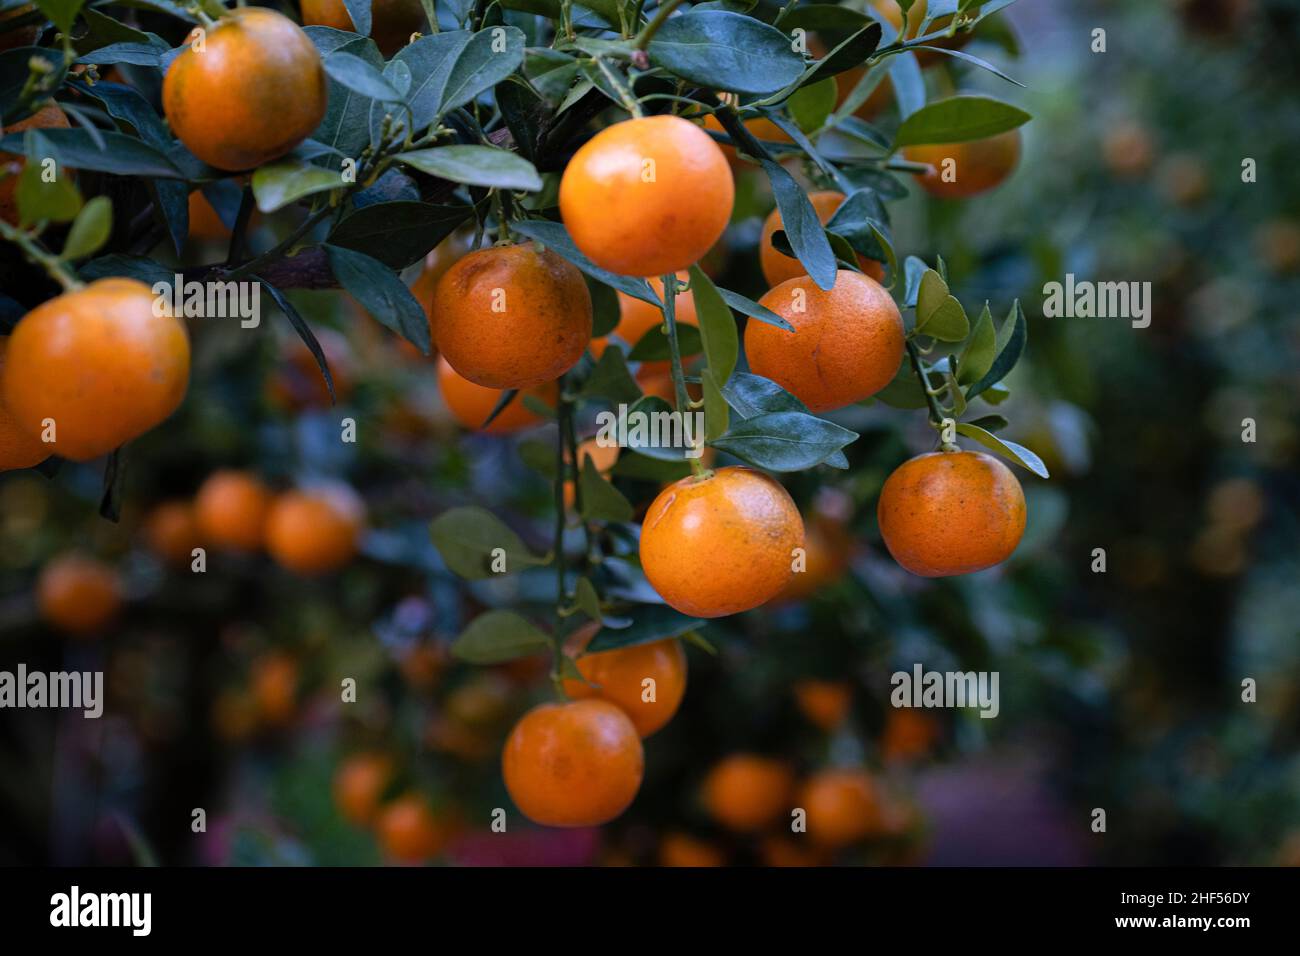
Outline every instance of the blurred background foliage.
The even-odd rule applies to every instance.
[[[5,668],[105,670],[108,706],[98,722],[59,712],[6,711],[0,725],[0,863],[371,864],[404,856],[417,829],[394,816],[374,828],[350,823],[339,769],[358,753],[379,757],[382,803],[415,794],[437,822],[430,858],[445,863],[667,863],[1300,864],[1300,570],[1297,552],[1300,247],[1300,108],[1296,96],[1300,4],[1286,0],[1163,0],[1147,3],[1030,0],[1003,13],[1021,55],[976,38],[969,47],[1026,83],[1023,92],[952,59],[926,73],[938,90],[989,90],[1031,111],[1020,169],[998,190],[965,202],[935,201],[919,191],[891,208],[899,253],[946,258],[954,292],[969,310],[1024,301],[1030,345],[1011,382],[1008,436],[1040,452],[1053,472],[1049,482],[1019,471],[1029,502],[1029,530],[1011,562],[978,575],[934,582],[910,577],[886,557],[875,526],[875,497],[891,468],[931,441],[923,415],[871,404],[831,416],[863,436],[848,449],[851,470],[790,475],[787,484],[831,559],[812,593],[706,627],[715,655],[691,645],[686,699],[674,720],[646,743],[647,779],[629,812],[598,832],[535,830],[511,810],[507,834],[488,832],[493,807],[511,808],[500,777],[499,748],[515,718],[551,692],[545,660],[482,668],[453,662],[448,642],[481,609],[506,604],[545,611],[555,584],[547,569],[469,585],[448,573],[427,534],[430,517],[459,503],[487,505],[544,553],[551,519],[549,484],[522,462],[520,444],[553,441],[551,425],[510,437],[465,433],[443,408],[431,362],[416,357],[339,293],[295,293],[294,301],[316,329],[332,329],[339,406],[322,405],[313,367],[287,325],[268,309],[256,334],[224,322],[191,329],[197,351],[190,395],[177,417],[129,447],[121,524],[99,519],[100,468],[65,464],[52,479],[30,471],[0,476],[0,662]],[[188,498],[214,469],[246,468],[281,486],[312,475],[345,479],[365,496],[371,528],[358,561],[326,581],[303,582],[260,558],[211,557],[205,575],[166,562],[150,544],[145,519],[159,502]],[[782,757],[803,774],[830,764],[867,764],[888,793],[878,838],[825,858],[778,834],[738,838],[717,827],[701,804],[700,783],[720,758],[740,750]],[[42,564],[71,549],[99,555],[120,569],[128,600],[111,635],[92,642],[60,637],[38,622],[32,590]],[[934,670],[999,670],[1002,713],[993,721],[969,711],[892,712],[888,675],[919,662]],[[1118,319],[1042,318],[1043,285],[1066,277],[1153,283],[1154,321],[1144,330]],[[719,284],[757,298],[764,291],[754,246],[772,201],[754,167],[742,167],[735,221],[718,253]],[[655,487],[619,479],[643,508]],[[339,682],[356,678],[358,703],[340,704]],[[357,443],[338,442],[341,418],[357,420]],[[1095,807],[1108,811],[1104,836],[1088,829]],[[1241,702],[1242,679],[1258,682],[1258,703]],[[207,811],[207,833],[190,831],[194,807]],[[1106,53],[1089,51],[1095,28],[1106,30]],[[1242,184],[1244,158],[1257,163],[1258,182]],[[1093,572],[1093,548],[1106,549],[1106,573]],[[1257,441],[1242,442],[1244,418],[1255,419]]]

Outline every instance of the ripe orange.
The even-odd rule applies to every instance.
[[[454,264],[438,282],[433,301],[434,334],[439,352],[459,374],[477,385],[497,389],[524,388],[552,382],[574,365],[584,354],[592,331],[592,302],[581,272],[555,253],[530,243],[497,246],[471,253]]]
[[[666,867],[686,867],[690,868],[711,867],[721,867],[726,865],[726,856],[716,845],[688,834],[680,832],[669,832],[661,839],[659,847],[659,865]]]
[[[847,718],[852,702],[852,686],[844,681],[805,679],[794,684],[795,699],[802,714],[814,725],[827,732],[837,729]]]
[[[442,397],[453,417],[464,427],[474,430],[483,430],[492,434],[506,434],[530,427],[540,422],[541,418],[528,408],[523,400],[524,393],[517,395],[496,417],[486,429],[482,429],[483,423],[495,408],[504,390],[480,386],[459,375],[440,355],[437,361],[437,380]],[[558,386],[554,381],[526,390],[548,405],[553,406],[558,402]]]
[[[386,58],[390,57],[408,43],[413,33],[421,30],[426,21],[420,0],[373,0],[371,9],[372,23],[370,35]],[[351,32],[357,32],[342,0],[300,0],[303,25],[320,25]]]
[[[902,364],[905,334],[901,315],[891,295],[875,280],[850,270],[839,270],[832,290],[821,291],[808,275],[787,280],[766,293],[758,302],[785,318],[795,329],[793,333],[750,318],[745,329],[745,349],[752,371],[781,385],[814,411],[834,410],[872,396],[891,381]]]
[[[614,704],[627,714],[641,737],[646,738],[665,725],[677,711],[685,692],[687,672],[687,659],[679,640],[669,639],[578,656],[576,666],[588,683],[574,679],[566,679],[563,683],[565,693],[576,699],[602,699]],[[579,654],[599,629],[593,627],[586,630],[570,650]],[[643,684],[648,679],[653,681],[653,700],[645,699],[650,691]]]
[[[393,777],[394,768],[391,759],[386,755],[375,753],[358,753],[347,758],[338,768],[333,779],[333,792],[336,806],[343,817],[355,826],[368,826],[374,821],[379,810],[381,798]]]
[[[800,260],[783,255],[771,243],[774,233],[783,229],[783,220],[779,209],[774,209],[765,220],[759,244],[761,270],[769,286],[775,286],[789,279],[807,275]],[[808,197],[811,202],[820,222],[824,225],[844,201],[845,195],[837,191],[820,191],[810,193]],[[885,274],[883,263],[858,254],[858,263],[863,272],[878,282],[883,281]]]
[[[48,445],[19,427],[3,400],[3,389],[0,385],[0,471],[5,471],[33,467],[49,457],[51,449]],[[3,379],[6,352],[8,345],[8,338],[0,338],[0,383]]]
[[[22,16],[35,8],[32,4],[26,4],[0,13],[0,52],[32,45],[36,43],[41,31],[41,23],[33,24],[15,29],[6,27],[4,21]]]
[[[721,236],[731,218],[735,186],[724,154],[701,128],[678,116],[660,115],[624,121],[603,129],[577,151],[566,168],[560,184],[559,201],[564,222],[576,246],[598,266],[617,273],[645,277],[679,272],[701,259]]]
[[[410,291],[419,303],[430,323],[431,340],[433,332],[433,300],[438,282],[457,261],[470,251],[472,235],[459,230],[445,238],[426,255],[421,272],[412,283]],[[400,339],[402,349],[413,357],[425,357],[406,339]]]
[[[219,241],[228,239],[232,232],[221,219],[210,202],[199,189],[189,193],[188,206],[189,238],[197,240],[208,241]]]
[[[254,168],[285,155],[313,132],[325,116],[327,101],[326,76],[317,50],[303,30],[285,16],[266,7],[233,8],[207,31],[203,53],[189,45],[172,63],[164,78],[162,95],[164,111],[172,131],[195,156],[218,169],[235,171]]]
[[[887,761],[905,761],[925,755],[938,739],[941,729],[937,720],[930,715],[908,708],[894,708],[889,710],[880,743],[882,756]]]
[[[270,490],[255,476],[244,471],[221,470],[210,476],[199,489],[195,501],[196,522],[204,540],[222,549],[238,551],[255,551],[263,545],[267,518],[272,498]]]
[[[336,571],[351,561],[357,551],[360,536],[365,523],[365,509],[362,500],[350,487],[341,483],[328,483],[301,490],[286,491],[275,498],[269,510],[266,523],[266,546],[271,557],[288,570],[304,576],[316,576]]]
[[[845,769],[828,769],[817,772],[802,787],[798,800],[807,813],[808,837],[822,847],[837,848],[857,842],[882,829],[881,801],[874,780],[864,771]]]
[[[848,567],[854,542],[842,525],[819,515],[805,524],[804,560],[803,571],[794,571],[790,580],[773,601],[790,602],[804,600],[841,578]]]
[[[922,187],[933,195],[947,199],[967,198],[992,189],[1001,184],[1015,168],[1021,154],[1021,137],[1018,128],[984,139],[948,144],[929,144],[904,147],[903,156],[911,162],[930,164],[932,170],[919,176]]]
[[[38,609],[43,620],[59,630],[79,636],[89,635],[104,628],[118,613],[122,601],[120,580],[115,570],[99,561],[76,554],[64,554],[53,559],[43,568],[37,583],[36,596]]]
[[[394,860],[405,863],[418,863],[426,861],[440,853],[449,838],[446,830],[439,822],[425,799],[416,793],[408,793],[392,801],[383,808],[376,822],[377,835],[384,852]]]
[[[134,279],[106,278],[43,303],[23,317],[12,332],[5,358],[4,401],[19,426],[32,436],[43,436],[46,418],[53,421],[53,452],[76,461],[92,460],[135,438],[162,422],[179,406],[189,384],[190,344],[183,323],[170,315],[154,316],[154,296],[149,287]]]
[[[297,661],[286,652],[272,651],[257,659],[253,664],[250,680],[252,696],[259,714],[264,721],[270,724],[283,724],[292,717],[296,701],[299,679],[299,669]]]
[[[189,501],[169,501],[156,506],[144,520],[144,534],[149,547],[158,557],[175,564],[185,565],[191,561],[193,549],[201,544],[202,535],[199,530],[194,506]]]
[[[561,827],[592,826],[605,823],[620,815],[632,802],[641,784],[644,768],[643,748],[635,727],[624,711],[604,700],[582,700],[560,704],[552,703],[539,705],[523,716],[510,733],[503,752],[503,773],[509,794],[522,813],[537,824]]]
[[[645,514],[640,541],[640,559],[648,581],[668,604],[683,613],[703,617],[717,617],[738,613],[767,602],[789,581],[794,549],[803,545],[804,524],[790,495],[778,482],[759,472],[741,467],[727,467],[702,477],[688,476],[666,487],[652,503]]]
[[[795,777],[783,761],[757,755],[740,753],[725,757],[711,769],[704,782],[702,795],[705,806],[712,818],[728,829],[743,833],[753,833],[775,824],[782,815],[791,809],[790,801]]]
[[[621,448],[616,445],[602,445],[593,437],[579,443],[577,449],[577,473],[580,475],[585,462],[590,459],[598,472],[607,477],[617,462]],[[564,499],[566,508],[573,507],[576,499],[573,480],[567,479],[564,486]]]
[[[19,174],[25,163],[24,157],[6,152],[0,152],[0,169],[11,163],[17,164],[13,174],[0,179],[0,218],[11,225],[18,225],[19,217],[15,193]],[[70,124],[67,116],[59,106],[51,104],[40,109],[29,117],[3,128],[3,135],[9,135],[19,133],[29,129],[69,128]],[[0,50],[6,49],[0,42]],[[60,169],[59,174],[63,174],[66,170]],[[0,41],[5,37],[0,33]]]
[[[932,577],[971,573],[999,563],[1010,556],[1021,539],[1026,519],[1024,494],[1017,479],[1004,463],[982,452],[932,452],[912,458],[897,468],[884,483],[878,503],[878,522],[886,547],[897,562],[916,575]]]

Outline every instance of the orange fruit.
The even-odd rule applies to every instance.
[[[283,724],[293,715],[299,682],[299,669],[296,660],[287,653],[275,651],[261,656],[253,664],[250,681],[252,696],[258,712],[263,720],[272,724]]]
[[[728,829],[742,833],[753,833],[774,825],[782,815],[791,809],[790,800],[794,784],[794,777],[789,767],[783,761],[757,755],[740,753],[728,756],[715,765],[705,778],[702,795],[705,807],[712,818]]]
[[[492,434],[506,434],[530,427],[543,420],[526,406],[523,393],[517,395],[484,430],[482,425],[496,406],[505,390],[480,386],[459,375],[440,355],[437,361],[437,380],[442,397],[453,417],[463,426],[472,430],[483,430]],[[558,386],[554,381],[526,391],[553,407],[558,402]]]
[[[162,96],[164,110],[170,129],[195,156],[218,169],[236,171],[260,166],[288,153],[315,130],[325,116],[327,101],[326,77],[318,52],[303,30],[282,14],[268,8],[248,6],[230,10],[206,32],[204,52],[194,49],[192,32],[186,49],[173,61],[164,78]]]
[[[882,489],[877,511],[881,535],[891,555],[904,568],[919,576],[934,577],[970,573],[1001,563],[1013,553],[1024,531],[1026,516],[1023,490],[1013,473],[1003,462],[981,452],[929,452],[906,461],[889,476]]]
[[[804,525],[790,494],[774,479],[745,467],[726,467],[701,477],[689,476],[667,486],[650,505],[643,522],[640,541],[640,559],[647,579],[668,604],[686,614],[710,618],[738,613],[767,602],[790,580],[794,549],[803,546]]]
[[[41,463],[50,456],[50,446],[18,426],[3,400],[3,390],[0,386],[0,471],[29,468]],[[8,345],[8,338],[0,338],[0,383],[3,379],[6,352]]]
[[[80,636],[92,634],[108,625],[118,613],[122,601],[120,580],[116,571],[102,562],[77,554],[64,554],[53,559],[45,565],[39,577],[36,589],[37,605],[41,618],[58,630]]]
[[[1252,236],[1252,244],[1256,253],[1271,271],[1282,275],[1300,272],[1300,224],[1293,220],[1284,218],[1276,218],[1268,221],[1257,227]]]
[[[794,685],[795,699],[802,714],[814,725],[827,732],[837,729],[847,718],[852,702],[852,688],[846,681],[804,679]]]
[[[188,207],[189,235],[191,239],[206,241],[220,241],[229,239],[231,231],[221,219],[212,204],[199,189],[189,193]]]
[[[746,325],[744,340],[751,371],[772,380],[796,396],[814,412],[837,409],[869,397],[891,382],[902,363],[905,333],[900,311],[889,293],[873,278],[847,270],[838,270],[833,288],[823,292],[807,275],[789,279],[769,291],[758,302],[783,317],[795,328],[792,333],[751,318]]]
[[[372,0],[371,12],[372,20],[370,35],[386,58],[390,57],[408,43],[412,34],[421,30],[426,23],[420,0]],[[303,25],[320,25],[351,32],[357,32],[352,20],[342,0],[300,0]]]
[[[567,678],[563,683],[565,694],[574,699],[602,699],[614,704],[626,713],[643,739],[665,726],[677,711],[685,692],[687,672],[687,658],[679,640],[668,639],[577,656],[576,666],[587,682]],[[579,654],[599,629],[591,626],[575,643],[570,652]],[[646,680],[653,680],[653,700],[647,700]]]
[[[1154,160],[1155,145],[1146,127],[1134,120],[1126,120],[1117,123],[1107,129],[1103,137],[1102,152],[1104,161],[1113,174],[1121,178],[1130,179],[1139,178],[1149,170]]]
[[[759,854],[764,865],[771,867],[811,867],[824,865],[826,861],[822,848],[810,845],[808,841],[791,836],[768,835],[763,838],[759,846]]]
[[[377,836],[384,851],[390,858],[403,863],[421,863],[439,854],[447,842],[448,834],[440,824],[426,800],[418,794],[408,793],[392,801],[382,809],[376,823]]]
[[[765,220],[759,246],[761,270],[769,286],[775,286],[789,279],[807,275],[799,259],[784,255],[773,246],[771,240],[776,231],[783,230],[783,220],[779,209],[774,209]],[[809,192],[808,196],[821,224],[826,224],[846,198],[844,194],[836,191]],[[884,279],[885,271],[882,263],[858,254],[858,263],[863,272],[878,282]]]
[[[682,832],[669,832],[661,839],[659,847],[659,865],[666,867],[686,867],[690,868],[711,867],[721,867],[726,865],[726,856],[717,846],[709,842]]]
[[[438,282],[457,261],[470,251],[472,235],[458,230],[445,238],[426,255],[421,271],[411,284],[410,291],[422,308],[430,324],[431,341],[433,332],[433,300]],[[424,358],[416,347],[404,339],[400,339],[401,348],[413,357]]]
[[[12,163],[16,165],[13,174],[0,179],[0,218],[11,225],[18,225],[19,215],[15,194],[19,174],[25,163],[24,157],[6,152],[0,152],[0,170]],[[70,128],[70,123],[67,116],[59,106],[52,104],[43,107],[29,117],[1,129],[4,135],[16,134],[29,129]],[[6,49],[0,42],[0,50]],[[6,35],[0,34],[1,42]],[[61,175],[65,170],[59,170]]]
[[[525,388],[555,381],[583,356],[592,332],[592,302],[582,274],[559,255],[530,243],[497,246],[471,253],[454,264],[438,282],[433,301],[434,334],[439,352],[460,375],[477,385],[497,389]]]
[[[660,308],[620,291],[617,295],[619,306],[619,321],[614,331],[622,340],[633,347],[647,332],[664,324],[665,320]],[[674,300],[674,315],[676,323],[699,327],[693,292],[689,291],[676,293]],[[661,278],[651,277],[648,281],[657,296],[662,299],[664,286]],[[689,281],[689,272],[681,271],[676,274],[681,283]],[[667,361],[652,363],[665,369],[670,366]]]
[[[1018,128],[984,139],[948,144],[929,144],[904,147],[903,156],[911,162],[930,164],[932,170],[919,176],[922,187],[936,197],[948,199],[967,198],[992,189],[1001,184],[1015,168],[1021,154],[1021,137]]]
[[[817,515],[805,525],[804,560],[803,570],[792,573],[791,579],[774,600],[780,602],[791,602],[804,600],[841,578],[848,568],[853,544],[852,540],[841,525]]]
[[[182,565],[190,563],[193,549],[200,546],[202,537],[199,530],[194,505],[187,501],[169,501],[156,506],[145,519],[144,532],[149,548],[159,557],[169,562]]]
[[[338,570],[351,561],[357,552],[359,540],[365,523],[365,507],[359,496],[347,485],[335,482],[320,484],[307,489],[287,491],[276,497],[269,510],[266,523],[266,547],[272,558],[283,567],[303,576],[318,576]]]
[[[546,826],[569,827],[602,825],[618,816],[630,805],[640,786],[644,769],[643,747],[635,727],[624,711],[605,700],[583,700],[539,705],[525,714],[510,732],[502,757],[504,778],[509,794],[520,811],[532,821]]]
[[[228,470],[221,470],[211,475],[200,488],[195,498],[195,514],[198,528],[204,540],[222,549],[237,551],[255,551],[264,544],[267,517],[272,499],[271,492],[258,478],[247,472]]]
[[[864,771],[845,769],[828,769],[817,772],[804,783],[798,798],[799,805],[807,812],[807,834],[813,842],[828,848],[837,848],[857,842],[882,829],[881,801],[874,780]]]
[[[333,793],[336,806],[343,817],[356,826],[367,826],[374,821],[379,811],[381,798],[393,777],[394,768],[391,759],[385,755],[374,753],[359,753],[351,756],[341,763],[333,777]]]
[[[925,755],[932,747],[940,735],[940,727],[938,721],[930,715],[908,708],[893,708],[888,712],[880,743],[882,756],[888,761],[905,761]]]
[[[33,4],[26,4],[0,13],[0,52],[27,46],[34,45],[39,37],[42,28],[40,23],[33,24],[17,28],[6,27],[4,21],[22,16],[35,9]]]
[[[559,190],[560,209],[565,225],[576,246],[598,266],[617,273],[644,277],[677,273],[700,260],[720,238],[732,215],[735,183],[722,151],[701,128],[678,116],[660,115],[627,120],[603,129],[577,151],[564,171]]]
[[[149,287],[134,279],[106,278],[49,300],[22,317],[10,337],[5,360],[3,401],[21,428],[31,435],[41,437],[47,418],[54,423],[52,450],[65,458],[86,462],[109,452],[161,423],[179,406],[189,384],[190,344],[183,323],[169,314],[154,315],[155,298]]]

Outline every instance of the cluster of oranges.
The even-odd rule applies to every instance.
[[[372,751],[361,751],[345,759],[336,770],[333,782],[334,801],[343,817],[354,826],[372,830],[387,856],[400,863],[421,863],[438,856],[454,831],[434,810],[425,796],[415,789],[402,789],[397,764],[389,754]]]

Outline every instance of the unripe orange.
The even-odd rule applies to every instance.
[[[564,171],[559,192],[560,209],[568,232],[579,249],[598,266],[617,273],[645,277],[679,272],[700,260],[721,236],[731,217],[734,198],[734,182],[723,152],[701,128],[678,116],[660,115],[622,121],[601,131],[577,151]]]
[[[925,453],[904,463],[889,476],[882,489],[878,505],[878,520],[882,537],[891,555],[901,566],[917,575],[932,577],[971,573],[1002,562],[1013,553],[1023,534],[1026,519],[1025,500],[1019,481],[1004,463],[979,451]]]
[[[664,600],[682,613],[702,617],[717,617],[738,613],[764,603],[781,590],[792,574],[793,551],[804,543],[803,521],[787,491],[772,478],[747,468],[727,467],[701,477],[689,476],[666,487],[646,511],[640,538],[640,559],[647,579]]]
[[[807,275],[790,279],[773,288],[758,301],[784,318],[794,327],[793,333],[751,318],[745,327],[745,349],[752,371],[779,384],[815,412],[836,409],[871,396],[891,382],[902,363],[905,335],[901,314],[890,294],[874,279],[848,270],[839,270],[832,290],[822,291]]]

